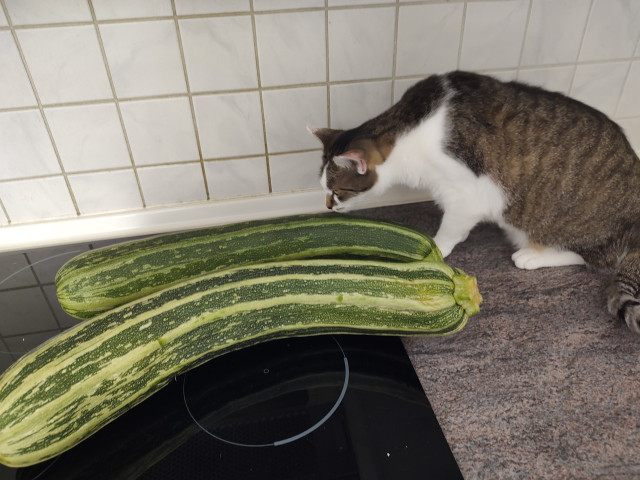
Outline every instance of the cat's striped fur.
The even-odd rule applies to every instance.
[[[427,78],[410,88],[399,102],[380,115],[351,130],[310,129],[324,145],[321,181],[327,193],[327,207],[342,212],[356,206],[360,199],[381,194],[391,185],[400,183],[428,189],[445,213],[435,239],[445,256],[481,221],[495,222],[505,230],[517,248],[512,258],[519,268],[534,268],[585,263],[598,268],[615,270],[615,279],[608,293],[609,310],[624,319],[631,330],[640,333],[640,162],[619,126],[602,113],[566,96],[515,82],[504,83],[487,76],[458,71]]]

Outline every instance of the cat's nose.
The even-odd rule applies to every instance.
[[[326,206],[328,209],[332,209],[334,206],[333,195],[327,194],[326,197]]]

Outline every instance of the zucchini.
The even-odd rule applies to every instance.
[[[474,278],[441,262],[392,263],[357,260],[305,260],[246,266],[194,278],[124,305],[81,323],[51,339],[13,364],[0,378],[0,462],[10,466],[24,466],[41,462],[67,450],[164,386],[174,377],[214,357],[270,339],[331,333],[356,333],[390,335],[444,335],[459,331],[482,302]]]
[[[442,261],[442,256],[432,239],[428,236],[400,225],[381,221],[330,215],[305,215],[249,222],[160,235],[89,251],[73,258],[60,269],[55,280],[58,299],[63,309],[76,318],[86,319],[128,302],[198,275],[249,264],[319,257],[361,256],[387,259],[406,262],[424,260]]]

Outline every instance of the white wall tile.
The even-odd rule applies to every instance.
[[[132,169],[116,171],[69,175],[68,178],[81,214],[89,214],[141,208],[142,202],[135,176]]]
[[[138,174],[146,205],[164,205],[206,200],[206,193],[202,170],[200,163],[138,168]]]
[[[477,2],[469,3],[467,8],[460,64],[461,68],[470,70],[507,68],[514,67],[518,65],[528,10],[529,2],[522,0],[514,1],[486,2]]]
[[[623,129],[629,141],[636,152],[640,155],[640,116],[635,118],[618,120],[617,122]]]
[[[377,8],[338,10],[329,11],[329,51],[330,77],[331,81],[387,77],[392,75],[394,40],[395,16],[395,8]]]
[[[54,218],[74,216],[76,212],[66,184],[62,176],[12,181],[0,183],[0,196],[12,222],[21,223]]]
[[[636,57],[640,57],[640,38],[639,40],[636,47],[634,55]]]
[[[636,0],[595,0],[586,30],[580,55],[580,61],[595,60],[604,60],[628,57],[632,54],[640,33],[640,3]]]
[[[92,2],[97,20],[129,19],[134,18],[165,16],[172,16],[173,12],[170,0],[148,0],[142,1],[120,0],[92,0]]]
[[[576,70],[573,84],[571,92],[571,96],[599,110],[608,115],[613,115],[625,78],[628,68],[628,62],[618,62],[616,63],[596,64],[578,65]]]
[[[66,172],[77,172],[130,166],[131,164],[116,106],[112,103],[95,105],[83,105],[67,107],[46,108],[45,112],[57,149]]]
[[[2,9],[0,9],[0,27],[4,27],[8,26],[8,23],[6,18]]]
[[[182,39],[190,87],[192,92],[254,88],[258,86],[255,54],[251,18],[247,16],[229,16],[231,17],[200,18],[180,20],[180,32]]]
[[[346,129],[355,127],[383,112],[391,106],[391,81],[377,82],[352,84],[336,85],[331,86],[330,90],[331,96],[331,124],[332,128],[341,128]]]
[[[319,8],[324,7],[324,0],[253,0],[253,6],[255,11],[280,10],[286,9],[315,8]]]
[[[27,334],[27,333],[59,328],[41,290],[37,287],[31,287],[8,291],[0,292],[0,310],[6,318],[12,318],[11,322],[0,322],[0,334],[5,336]],[[25,345],[23,350],[22,345],[18,343],[13,345],[12,351],[19,353],[26,353],[31,347]]]
[[[419,81],[420,81],[420,78],[415,78],[413,79],[399,79],[394,82],[393,104],[397,103],[408,89]]]
[[[319,177],[319,173],[322,162],[320,150],[311,152],[276,155],[270,157],[270,168],[272,189],[274,192],[316,189],[320,189]]]
[[[626,81],[617,111],[616,115],[622,117],[631,116],[640,116],[640,61],[634,61],[631,66],[628,77]]]
[[[259,96],[257,92],[195,96],[193,100],[202,152],[205,159],[264,154],[264,138]]]
[[[507,82],[512,81],[517,79],[518,71],[515,69],[510,69],[506,70],[486,71],[485,74],[495,78],[503,82]]]
[[[36,110],[0,113],[0,157],[2,161],[0,165],[0,180],[61,173],[60,167],[40,112]]]
[[[569,90],[573,76],[574,70],[574,66],[568,66],[564,67],[553,67],[529,69],[520,70],[517,78],[521,81],[533,85],[542,87],[548,90],[567,94]]]
[[[396,71],[396,75],[410,75],[443,72],[456,69],[457,64],[464,5],[459,4],[444,4],[405,6],[400,7],[399,16]]]
[[[17,35],[40,98],[44,104],[80,101],[110,98],[112,94],[94,26],[75,26],[73,27],[61,27],[17,30]]]
[[[175,98],[121,102],[120,106],[135,165],[144,165],[199,160],[198,152],[191,110],[188,98],[184,97]]]
[[[23,64],[11,33],[3,30],[0,34],[0,64],[0,94],[0,108],[35,106],[37,103]]]
[[[0,207],[0,225],[8,225],[9,223],[9,221],[4,212]],[[0,199],[1,201],[1,197]]]
[[[327,91],[325,87],[310,87],[302,88],[265,91],[263,96],[266,130],[269,152],[283,152],[302,149],[317,148],[317,139],[306,130],[307,125],[315,127],[328,125],[327,112]]]
[[[255,158],[239,159],[205,162],[205,170],[211,199],[215,200],[245,196],[249,196],[264,195],[269,193],[269,189],[265,156]]]
[[[288,85],[326,81],[325,17],[325,12],[307,12],[261,15],[256,17],[256,24],[262,86]]]
[[[99,25],[106,54],[118,97],[123,98],[168,94],[186,93],[186,86],[175,26],[173,20],[107,24]]]
[[[42,0],[6,0],[5,3],[12,21],[14,25],[28,25],[39,24],[92,21],[91,14],[86,0],[56,0],[55,4],[45,5]]]
[[[250,0],[175,0],[176,10],[178,15],[209,14],[217,13],[249,11],[250,9]]]
[[[585,23],[588,16],[591,0],[575,0],[568,2],[553,0],[534,0],[531,11],[523,52],[522,65],[532,65],[574,62],[578,56]]]

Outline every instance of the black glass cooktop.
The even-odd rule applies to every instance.
[[[95,479],[137,479],[148,480],[191,479],[365,480],[458,479],[462,476],[399,338],[359,336],[320,336],[273,341],[221,356],[177,378],[166,387],[77,446],[46,463],[18,470],[0,466],[0,480]],[[72,256],[96,245],[60,247],[0,255],[0,372],[23,353],[75,323],[57,304],[53,279],[58,268]]]

